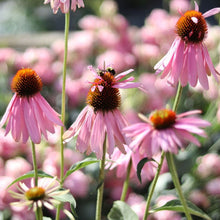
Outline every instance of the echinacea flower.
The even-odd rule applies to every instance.
[[[118,108],[120,105],[121,98],[120,95],[119,88],[132,88],[139,87],[141,83],[133,82],[134,78],[130,77],[124,80],[120,80],[134,70],[131,69],[120,74],[115,76],[115,70],[109,67],[105,70],[101,70],[95,71],[92,67],[88,67],[93,71],[95,75],[95,80],[90,84],[92,84],[87,96],[87,106],[83,109],[79,115],[76,120],[68,130],[64,133],[63,138],[67,141],[75,135],[78,134],[77,140],[76,147],[81,153],[87,151],[88,154],[94,152],[99,159],[102,158],[103,152],[103,146],[106,135],[107,151],[110,157],[114,150],[115,145],[124,153],[126,153],[123,144],[129,143],[127,139],[122,132],[122,130],[127,124],[126,120],[121,113]]]
[[[218,82],[217,76],[218,72],[214,67],[205,45],[204,44],[204,40],[207,34],[208,30],[207,24],[205,18],[209,17],[216,14],[220,12],[220,8],[214,8],[210,10],[203,14],[199,11],[199,7],[195,1],[195,10],[191,10],[184,13],[179,19],[176,24],[176,31],[177,35],[170,49],[166,55],[154,66],[157,74],[161,73],[163,71],[161,78],[167,78],[168,83],[175,86],[180,80],[181,85],[186,86],[188,82],[192,87],[195,87],[198,81],[205,90],[209,89],[208,76],[212,74]]]
[[[55,14],[57,13],[59,8],[61,9],[62,13],[68,13],[70,8],[70,0],[45,0],[44,3],[45,4],[46,4],[50,3],[52,10],[53,8],[53,13]],[[84,7],[84,3],[83,0],[71,0],[71,11],[72,9],[75,13],[77,7],[80,8],[80,7]]]
[[[142,117],[145,122],[136,123],[124,129],[128,137],[132,137],[133,139],[130,145],[131,149],[134,151],[138,149],[141,152],[147,157],[150,157],[162,151],[167,152],[178,153],[178,147],[183,148],[187,141],[192,143],[200,147],[199,141],[191,134],[195,134],[201,136],[206,137],[206,133],[200,128],[204,128],[211,125],[209,122],[194,116],[191,116],[202,112],[200,110],[196,110],[190,111],[177,115],[174,111],[167,109],[160,109],[162,110],[157,110],[152,113],[149,118]]]
[[[12,206],[27,207],[31,209],[35,212],[38,208],[40,208],[44,206],[49,209],[53,210],[56,206],[60,204],[60,201],[55,198],[57,196],[61,196],[66,194],[70,191],[68,190],[59,190],[60,186],[55,176],[53,179],[49,178],[45,178],[39,179],[38,183],[38,187],[34,185],[34,179],[31,179],[31,184],[30,188],[25,184],[21,182],[18,183],[19,185],[18,189],[19,191],[20,192],[10,191],[9,192],[13,198],[18,199],[19,199],[19,201],[10,203]]]
[[[54,133],[55,131],[55,125],[63,126],[58,113],[54,111],[45,99],[41,96],[40,91],[42,87],[42,83],[40,78],[34,70],[30,69],[20,69],[14,77],[11,84],[11,89],[15,93],[10,102],[0,122],[0,128],[8,121],[6,128],[5,135],[6,135],[11,131],[12,136],[16,142],[22,139],[22,143],[26,143],[30,135],[31,140],[36,144],[39,144],[41,140],[41,135],[42,133],[47,140],[47,132]]]

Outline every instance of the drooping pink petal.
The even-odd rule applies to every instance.
[[[36,144],[39,144],[41,140],[41,137],[39,128],[34,114],[34,110],[31,107],[27,98],[26,97],[22,99],[22,106],[21,104],[24,114],[25,118],[24,116],[25,123],[27,127],[28,132],[32,141]]]
[[[36,99],[34,100],[39,103],[39,105],[44,113],[47,115],[48,119],[55,123],[56,124],[60,126],[63,126],[63,124],[61,120],[60,120],[58,116],[60,115],[55,111],[54,110],[43,97],[39,92],[38,94],[37,94],[32,98]]]
[[[188,50],[188,54],[187,59],[188,57],[188,70],[189,76],[188,74],[189,84],[193,87],[195,87],[197,83],[198,78],[197,73],[197,69],[195,56],[195,52],[196,52],[193,44],[191,45],[190,43]]]
[[[109,117],[109,113],[108,111],[105,115],[104,120],[106,122],[104,122],[106,126],[108,145],[107,150],[108,155],[109,153],[110,159],[111,157],[111,156],[114,150],[115,144],[114,135],[114,131],[111,125],[111,120],[110,120],[111,118]]]
[[[92,129],[91,133],[91,137],[90,142],[91,149],[96,155],[98,159],[101,159],[103,155],[103,146],[105,137],[106,129],[103,125],[103,121],[104,121],[103,117],[103,113],[101,112],[97,112],[96,115]]]
[[[33,110],[37,121],[39,125],[39,127],[45,138],[48,139],[46,125],[47,127],[48,122],[44,116],[42,111],[38,105],[33,99],[29,99],[29,101],[30,105]],[[56,132],[55,131],[53,128],[52,133]],[[49,122],[51,123],[50,120]]]
[[[88,111],[92,111],[91,110],[89,106],[86,106],[80,113],[77,118],[76,120],[67,131],[64,132],[63,137],[64,140],[71,139],[80,128],[82,124],[83,123]]]
[[[204,58],[202,56],[202,51],[201,46],[197,46],[196,49],[196,56],[195,54],[197,68],[198,76],[199,81],[203,88],[207,90],[209,89],[209,85],[207,75],[205,70],[205,66],[203,66],[203,62]]]
[[[6,110],[0,122],[0,128],[5,124],[8,119],[9,115],[11,111],[12,106],[13,106],[16,99],[17,99],[17,95],[15,94],[14,94],[8,105]]]
[[[217,82],[219,81],[217,75],[218,74],[219,76],[219,74],[214,67],[208,52],[207,48],[203,46],[202,49],[206,62],[211,72],[215,78]]]
[[[77,140],[76,148],[82,153],[84,153],[89,146],[90,144],[90,139],[93,122],[92,119],[93,119],[93,115],[94,113],[90,111],[88,111],[85,118],[78,135]]]

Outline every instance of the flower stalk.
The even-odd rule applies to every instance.
[[[120,200],[123,201],[125,201],[129,185],[130,175],[132,164],[132,159],[131,157],[128,164],[126,178],[124,182],[121,196]]]
[[[32,153],[33,166],[34,172],[34,185],[37,186],[38,186],[38,170],[37,165],[36,154],[35,143],[34,145],[33,141],[31,141]]]
[[[174,162],[173,158],[173,154],[168,152],[166,154],[166,158],[170,172],[171,173],[173,182],[176,189],[179,195],[180,200],[183,206],[185,214],[188,220],[192,220],[192,218],[189,212],[187,204],[182,191],[181,186],[179,181],[178,176]]]
[[[96,210],[96,216],[95,220],[101,220],[102,204],[103,199],[104,185],[105,171],[105,167],[106,151],[106,136],[105,139],[103,147],[103,153],[102,160],[100,162],[100,167],[99,180],[98,184],[99,182],[99,187],[97,193]]]
[[[35,145],[33,141],[31,141],[32,153],[33,168],[34,170],[34,186],[38,186],[38,170],[36,156],[36,152]],[[42,209],[38,207],[36,211],[35,212],[36,220],[42,220],[43,218]]]
[[[64,40],[64,51],[63,70],[62,89],[62,93],[61,112],[61,120],[64,125],[65,123],[65,115],[66,107],[65,109],[66,99],[66,92],[65,94],[66,86],[66,75],[67,63],[68,45],[69,28],[70,18],[70,12],[66,13],[65,14],[65,21]],[[61,188],[63,186],[64,178],[64,149],[65,145],[63,139],[64,127],[61,127],[60,146],[60,184]],[[59,220],[61,205],[58,205],[56,215],[56,220]]]
[[[146,205],[145,212],[143,219],[143,220],[147,220],[147,218],[149,214],[149,210],[151,201],[156,185],[157,182],[159,177],[160,173],[163,163],[165,157],[165,153],[163,152],[162,152],[160,161],[158,165],[157,171],[151,185],[147,199]]]

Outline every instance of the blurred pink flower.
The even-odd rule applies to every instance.
[[[70,0],[45,0],[44,3],[45,4],[46,4],[50,3],[52,10],[53,8],[53,13],[55,14],[57,13],[59,8],[61,9],[62,13],[68,13],[70,8]],[[84,7],[84,3],[83,0],[72,0],[71,3],[71,10],[76,11],[77,6],[79,8]]]
[[[28,152],[27,144],[19,143],[15,143],[13,137],[9,133],[5,138],[5,130],[0,128],[0,157],[6,159],[12,158],[18,155],[22,155]]]
[[[195,190],[191,191],[189,195],[189,199],[196,205],[204,209],[208,208],[210,205],[210,201],[208,197],[205,193],[206,192],[203,192],[199,190]]]
[[[33,69],[20,69],[14,77],[12,81],[11,88],[15,93],[10,102],[0,122],[0,128],[8,121],[5,134],[6,135],[11,131],[12,136],[16,142],[22,139],[22,143],[26,143],[30,135],[31,140],[37,144],[41,142],[41,134],[43,134],[47,140],[47,132],[55,133],[54,126],[56,125],[63,126],[61,121],[57,112],[55,112],[45,99],[41,96],[40,91],[42,87],[42,83],[40,78]]]
[[[47,148],[45,152],[45,157],[42,166],[42,170],[47,173],[53,176],[58,176],[60,172],[60,155],[58,151],[57,151],[53,148]],[[78,152],[75,152],[68,148],[65,148],[64,151],[64,156],[65,160],[64,169],[65,172],[75,163],[83,159],[82,155]]]
[[[5,175],[11,176],[12,177],[17,178],[32,170],[32,166],[31,165],[28,161],[21,157],[15,157],[17,158],[10,159],[5,162]],[[16,170],[15,168],[16,166]]]
[[[186,11],[190,9],[191,7],[190,1],[188,0],[171,0],[170,3],[170,11],[175,13],[179,10],[181,9],[182,11]]]
[[[199,80],[202,87],[207,90],[209,87],[207,75],[213,74],[217,81],[217,74],[219,74],[215,69],[213,65],[207,49],[203,43],[205,37],[206,37],[208,28],[205,19],[206,18],[220,12],[220,8],[214,8],[210,10],[203,14],[199,11],[199,7],[195,1],[195,10],[188,11],[183,15],[181,16],[176,25],[176,32],[178,36],[175,39],[170,49],[166,55],[154,66],[157,74],[161,73],[163,71],[161,78],[167,77],[167,81],[172,85],[176,86],[179,80],[182,86],[186,86],[188,82],[194,88]]]
[[[216,176],[220,175],[220,156],[217,154],[213,153],[209,153],[203,156],[198,158],[197,160],[198,164],[197,171],[198,175],[203,178],[206,178],[210,176]]]
[[[181,220],[181,215],[180,215],[177,213],[173,211],[161,211],[154,213],[152,216],[154,220]],[[164,205],[169,201],[171,200],[178,199],[175,196],[171,195],[161,195],[163,196],[159,196],[156,201],[156,206],[159,207],[163,206]]]
[[[120,102],[121,96],[120,98],[119,88],[132,88],[139,87],[141,83],[132,82],[134,79],[134,77],[130,77],[125,80],[120,80],[133,71],[131,69],[120,74],[115,77],[115,70],[109,67],[105,70],[100,70],[96,71],[90,66],[90,70],[94,73],[95,79],[93,82],[89,82],[92,84],[87,97],[87,101],[88,105],[83,109],[79,115],[76,120],[68,130],[64,134],[63,138],[67,141],[73,137],[76,133],[78,134],[76,148],[82,153],[86,151],[89,155],[92,151],[96,154],[97,158],[102,158],[103,152],[103,146],[106,133],[107,135],[106,139],[107,141],[107,152],[110,157],[114,150],[115,144],[121,151],[125,153],[123,144],[125,144],[129,141],[127,139],[121,131],[127,124],[126,120],[118,109]]]
[[[218,196],[219,198],[220,194],[220,186],[219,188],[220,182],[220,177],[217,177],[217,178],[210,180],[206,185],[206,189],[207,193],[214,196]]]
[[[139,80],[142,84],[142,91],[144,91],[146,97],[142,103],[141,107],[140,108],[141,112],[148,113],[150,112],[148,111],[152,111],[155,109],[159,109],[166,105],[167,101],[175,95],[175,88],[172,87],[168,85],[162,80],[156,77],[155,74],[147,73],[143,73],[139,76]],[[148,112],[145,111],[147,110]]]
[[[114,70],[115,68],[116,72],[119,72],[124,71],[125,69],[134,67],[136,63],[136,58],[130,53],[123,53],[116,50],[108,50],[106,51],[98,56],[97,55],[96,62],[97,65],[101,63],[108,63],[114,66]]]
[[[4,210],[9,207],[10,202],[13,202],[14,201],[13,197],[12,199],[9,193],[8,194],[8,190],[7,188],[9,185],[10,184],[14,181],[14,178],[9,176],[0,176],[0,186],[1,190],[0,199],[0,210]],[[8,189],[13,190],[15,190],[17,186],[13,185]]]
[[[91,181],[91,179],[81,171],[79,170],[77,170],[69,176],[67,178],[64,183],[64,187],[70,190],[71,194],[75,197],[73,198],[82,198],[87,196],[88,194],[89,188]]]
[[[130,146],[133,151],[138,150],[144,154],[144,157],[151,157],[158,153],[162,150],[166,152],[178,153],[178,147],[183,148],[186,141],[193,143],[198,146],[200,146],[199,141],[190,133],[196,134],[200,136],[206,137],[205,132],[199,127],[203,128],[211,125],[210,123],[204,120],[200,119],[196,117],[186,117],[196,114],[201,113],[201,111],[197,110],[186,112],[178,115],[174,112],[168,109],[164,109],[160,110],[157,110],[152,113],[149,118],[142,117],[145,122],[138,123],[131,125],[124,129],[128,137],[132,137],[133,141],[131,142]]]
[[[126,201],[126,202],[138,216],[140,220],[143,219],[145,210],[146,204],[145,198],[141,195],[136,194],[134,193],[130,193]]]
[[[79,20],[79,26],[81,29],[88,30],[94,30],[94,31],[104,27],[107,27],[108,25],[107,21],[99,17],[92,15],[87,15],[85,16]]]

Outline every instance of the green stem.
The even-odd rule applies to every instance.
[[[36,152],[35,145],[33,141],[31,141],[32,153],[33,166],[34,172],[34,185],[35,187],[38,186],[38,170],[36,156]],[[41,220],[43,219],[42,208],[39,208],[39,206],[35,212],[36,220]]]
[[[69,12],[65,14],[65,22],[64,41],[64,51],[63,70],[63,75],[62,94],[61,113],[61,120],[65,125],[65,116],[66,92],[65,94],[66,86],[66,75],[67,63],[68,45],[69,28],[70,20],[70,12]],[[63,186],[64,178],[64,146],[63,139],[64,127],[61,127],[60,146],[60,184],[61,188]],[[58,204],[56,215],[56,220],[59,220],[60,218],[60,212],[62,205],[61,203],[59,206]]]
[[[67,62],[68,44],[69,27],[70,19],[70,14],[69,12],[65,14],[65,43],[64,52],[63,69],[63,77],[62,94],[61,112],[61,120],[65,125],[65,110],[66,96],[65,92],[66,88],[66,70]],[[64,145],[62,136],[63,136],[64,131],[64,127],[61,127],[61,140],[60,159],[60,177],[61,187],[63,183],[64,171]]]
[[[157,171],[154,178],[150,188],[146,204],[145,213],[143,219],[143,220],[147,220],[147,218],[149,214],[149,210],[151,201],[156,185],[157,182],[159,177],[162,166],[164,160],[165,154],[166,153],[162,152],[160,161],[158,165]]]
[[[130,176],[131,169],[132,165],[132,158],[130,158],[129,163],[127,169],[126,179],[125,179],[123,187],[121,196],[120,200],[122,201],[126,201],[125,200],[127,193],[129,184]]]
[[[180,99],[182,92],[183,87],[182,87],[180,83],[178,85],[177,91],[174,102],[173,107],[174,108],[172,108],[175,113],[177,110],[177,109]]]
[[[173,182],[176,189],[179,195],[180,200],[183,206],[185,214],[188,220],[192,220],[191,215],[190,215],[186,201],[182,192],[181,186],[179,181],[178,176],[174,162],[173,158],[173,154],[168,152],[166,153],[166,157],[169,169],[172,176]]]
[[[103,197],[104,187],[104,183],[105,169],[104,171],[105,165],[106,149],[106,139],[103,146],[103,153],[102,160],[100,162],[100,166],[99,181],[99,185],[100,183],[97,194],[96,211],[96,216],[95,220],[101,220],[102,205]]]
[[[33,162],[34,174],[34,185],[37,186],[38,184],[38,169],[37,165],[36,156],[35,143],[34,145],[33,141],[31,141],[32,151],[32,158]]]

